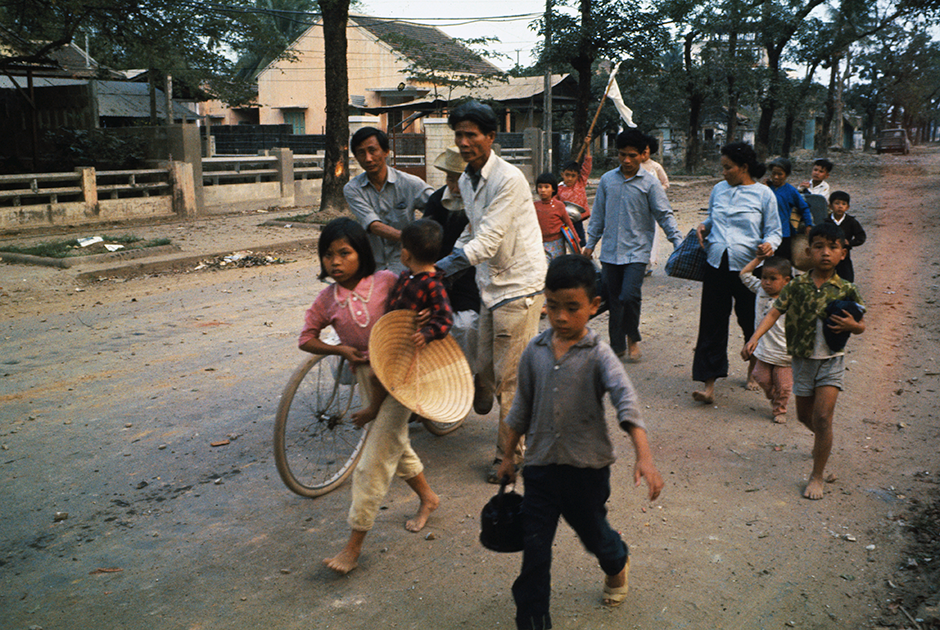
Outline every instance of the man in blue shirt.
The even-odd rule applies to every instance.
[[[602,264],[604,280],[609,292],[609,328],[610,344],[619,358],[635,362],[641,357],[639,328],[642,284],[651,253],[657,223],[662,227],[674,247],[678,247],[683,240],[662,186],[656,176],[641,168],[641,157],[649,145],[649,138],[635,128],[619,133],[616,139],[620,167],[603,174],[597,190],[587,231],[587,240],[583,255],[591,257],[598,242],[602,240],[599,257]]]

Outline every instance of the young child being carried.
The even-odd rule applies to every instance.
[[[368,339],[373,325],[385,313],[387,298],[396,282],[396,275],[388,270],[376,271],[376,264],[365,230],[352,219],[342,216],[325,225],[317,242],[321,266],[320,280],[330,277],[335,282],[320,293],[305,314],[305,323],[298,342],[301,349],[310,353],[340,355],[354,368],[363,395],[368,396],[371,371],[368,362]],[[410,444],[408,433],[409,410],[389,396],[381,406],[352,477],[352,499],[347,522],[352,530],[347,545],[335,556],[323,561],[331,569],[344,575],[356,567],[366,535],[373,525],[381,502],[387,492],[393,476],[402,477],[420,498],[417,514],[404,525],[408,531],[417,532],[423,528],[430,514],[439,504],[439,496],[430,489],[423,471],[423,465]],[[341,340],[339,345],[328,344],[319,339],[321,331],[331,325]]]
[[[563,203],[554,197],[559,187],[556,177],[549,172],[540,174],[536,180],[536,188],[539,199],[534,202],[537,217],[542,234],[543,244],[548,261],[565,254],[565,239],[562,233],[563,227],[568,227],[574,235],[574,225]],[[580,245],[577,251],[572,253],[580,253]]]
[[[843,191],[835,191],[830,194],[829,203],[830,215],[825,221],[840,227],[845,235],[847,246],[845,258],[836,266],[836,272],[840,278],[854,283],[854,268],[851,258],[851,250],[861,245],[866,241],[867,235],[858,220],[852,215],[848,214],[850,203],[850,195]]]
[[[614,351],[585,325],[601,303],[596,293],[594,265],[584,256],[566,255],[553,260],[547,272],[545,294],[551,328],[537,335],[525,348],[518,367],[518,387],[512,408],[506,420],[511,436],[498,475],[513,482],[516,476],[512,453],[521,436],[526,435],[525,490],[522,508],[524,547],[521,572],[511,588],[517,608],[516,628],[536,630],[552,627],[549,611],[551,555],[559,516],[563,516],[589,552],[596,556],[605,575],[602,600],[606,606],[618,606],[627,596],[629,562],[627,546],[606,519],[606,503],[610,494],[610,466],[616,459],[605,415],[603,396],[607,392],[616,410],[620,427],[631,436],[636,456],[633,478],[637,486],[645,477],[651,502],[659,496],[664,483],[653,462],[635,390]]]
[[[412,335],[412,340],[418,350],[432,341],[446,337],[453,324],[453,313],[444,284],[444,274],[436,269],[435,262],[439,259],[443,230],[439,223],[429,219],[420,219],[405,226],[401,232],[401,262],[407,268],[399,276],[388,297],[387,311],[409,309],[420,313],[426,310],[430,312],[419,318],[420,328]],[[373,372],[370,378],[372,392],[367,406],[352,415],[352,420],[361,427],[375,418],[388,393]]]
[[[771,402],[773,419],[777,423],[786,423],[787,404],[792,390],[793,378],[791,367],[791,358],[787,351],[783,318],[778,320],[758,344],[751,357],[742,351],[745,359],[753,358],[755,362],[751,375]],[[740,279],[755,295],[755,328],[759,325],[784,287],[792,278],[792,267],[790,261],[776,256],[765,257],[759,254],[740,271]],[[752,272],[763,263],[761,278],[755,277]]]
[[[560,201],[574,203],[583,209],[581,220],[575,223],[575,230],[578,235],[580,244],[583,248],[585,241],[584,223],[590,216],[591,207],[587,200],[586,188],[593,166],[590,144],[591,135],[585,137],[586,153],[582,163],[571,161],[564,165],[561,172],[563,182],[558,185],[557,196]]]
[[[810,180],[801,182],[798,188],[799,192],[806,194],[814,194],[823,196],[829,201],[830,191],[830,186],[827,180],[834,166],[832,162],[825,158],[819,158],[814,161]]]
[[[844,388],[844,354],[840,348],[832,349],[824,326],[832,333],[862,334],[866,324],[861,321],[862,299],[856,287],[836,274],[835,267],[844,257],[846,251],[843,233],[836,225],[824,223],[810,230],[808,252],[814,267],[786,285],[744,349],[743,354],[748,357],[754,353],[761,337],[770,330],[781,316],[786,313],[785,327],[788,351],[792,358],[793,384],[798,420],[814,433],[812,472],[803,496],[810,499],[822,499],[824,492],[824,471],[832,448],[834,412],[839,392]],[[826,320],[827,310],[836,300],[844,304],[841,314],[831,313]],[[853,302],[858,318],[846,310]]]

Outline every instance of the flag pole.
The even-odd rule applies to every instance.
[[[610,74],[605,90],[604,94],[601,100],[591,123],[586,137],[578,154],[576,161],[580,162],[587,148],[593,130],[602,108],[620,65],[622,61],[618,61],[615,65]]]

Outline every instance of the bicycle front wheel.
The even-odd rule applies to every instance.
[[[335,355],[314,355],[305,361],[293,374],[282,394],[275,421],[274,440],[274,455],[279,474],[289,489],[304,497],[316,497],[328,493],[343,483],[352,472],[361,454],[368,431],[358,427],[349,420],[351,412],[361,406],[354,374],[344,359]]]

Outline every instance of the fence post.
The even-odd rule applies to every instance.
[[[277,176],[280,183],[280,190],[281,202],[293,205],[295,193],[294,178],[293,154],[291,150],[287,148],[275,148],[271,152],[277,159],[276,164]]]
[[[93,167],[76,167],[75,171],[80,174],[80,184],[82,191],[86,215],[93,216],[99,215],[100,209],[98,201],[98,195],[96,177],[96,169]]]
[[[172,161],[170,165],[170,181],[172,189],[172,209],[179,217],[190,217],[195,216],[197,210],[193,169],[193,164],[186,162]]]

